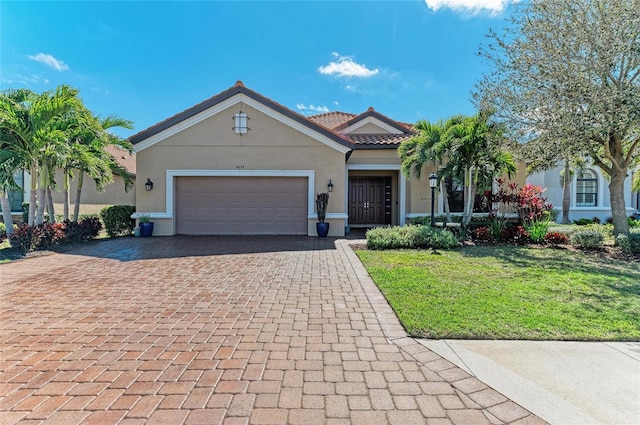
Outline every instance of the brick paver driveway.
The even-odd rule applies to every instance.
[[[174,237],[107,241],[75,252],[51,255],[0,265],[1,285],[0,368],[0,424],[22,423],[99,424],[117,423],[290,424],[486,424],[492,423],[543,424],[538,418],[406,336],[397,319],[345,241],[301,237]]]

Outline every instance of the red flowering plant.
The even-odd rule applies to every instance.
[[[493,206],[489,216],[490,220],[489,230],[492,240],[506,239],[511,240],[514,236],[520,243],[524,235],[528,235],[530,241],[537,243],[542,243],[547,232],[551,216],[552,205],[542,195],[544,191],[541,187],[527,184],[519,190],[517,183],[508,183],[499,177],[496,181],[498,187],[495,193],[486,195]],[[517,212],[523,231],[513,232],[507,231],[507,212]]]
[[[520,190],[518,200],[517,209],[520,221],[529,235],[531,242],[536,243],[542,243],[546,240],[544,238],[548,231],[548,227],[551,220],[551,214],[552,206],[542,194],[544,191],[541,187],[528,184]]]
[[[496,181],[498,187],[496,193],[492,193],[486,190],[485,194],[491,207],[491,211],[489,215],[489,231],[491,239],[495,241],[501,240],[505,238],[505,231],[507,228],[507,212],[516,201],[518,199],[517,194],[517,184],[513,183],[506,185],[506,180],[499,178]]]

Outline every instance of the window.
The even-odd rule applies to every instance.
[[[24,193],[23,189],[18,191],[9,191],[7,195],[8,195],[9,202],[11,207],[11,211],[22,211],[22,204],[24,200]],[[14,175],[14,179],[18,186],[22,188],[24,187],[24,172],[20,172]]]
[[[583,170],[577,174],[576,195],[576,206],[580,207],[597,206],[598,190],[598,182],[597,175],[592,170]]]

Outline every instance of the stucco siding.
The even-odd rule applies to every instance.
[[[354,150],[349,159],[348,164],[401,164],[396,149],[376,149],[374,150]]]
[[[226,170],[230,172],[247,173],[257,170],[272,170],[277,173],[295,170],[311,170],[313,174],[313,192],[326,192],[330,178],[335,187],[330,199],[328,214],[343,214],[347,210],[340,192],[345,183],[345,154],[253,108],[246,106],[241,108],[249,117],[249,132],[241,136],[235,133],[233,115],[240,110],[238,106],[224,110],[137,153],[138,180],[137,185],[137,211],[165,212],[167,203],[173,201],[168,198],[167,177],[170,170],[186,170],[215,171]],[[175,214],[171,217],[154,219],[156,227],[153,234],[168,235],[175,233]],[[331,226],[331,234],[344,234],[344,220],[336,220],[336,224]],[[143,187],[147,177],[154,182],[154,190],[147,193]],[[315,216],[309,219],[309,234],[315,234]]]

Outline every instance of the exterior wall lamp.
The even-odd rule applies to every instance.
[[[333,184],[331,180],[331,178],[327,186],[328,192],[332,192],[333,190],[334,185]]]
[[[147,178],[145,185],[146,192],[147,191],[151,191],[153,189],[154,183],[149,179],[151,178]]]
[[[249,129],[248,126],[248,119],[247,114],[240,111],[234,115],[234,119],[235,123],[234,130],[236,134],[246,134]]]
[[[435,227],[434,205],[435,197],[435,189],[437,185],[438,181],[438,176],[434,173],[432,172],[429,177],[429,185],[431,189],[431,227]]]

